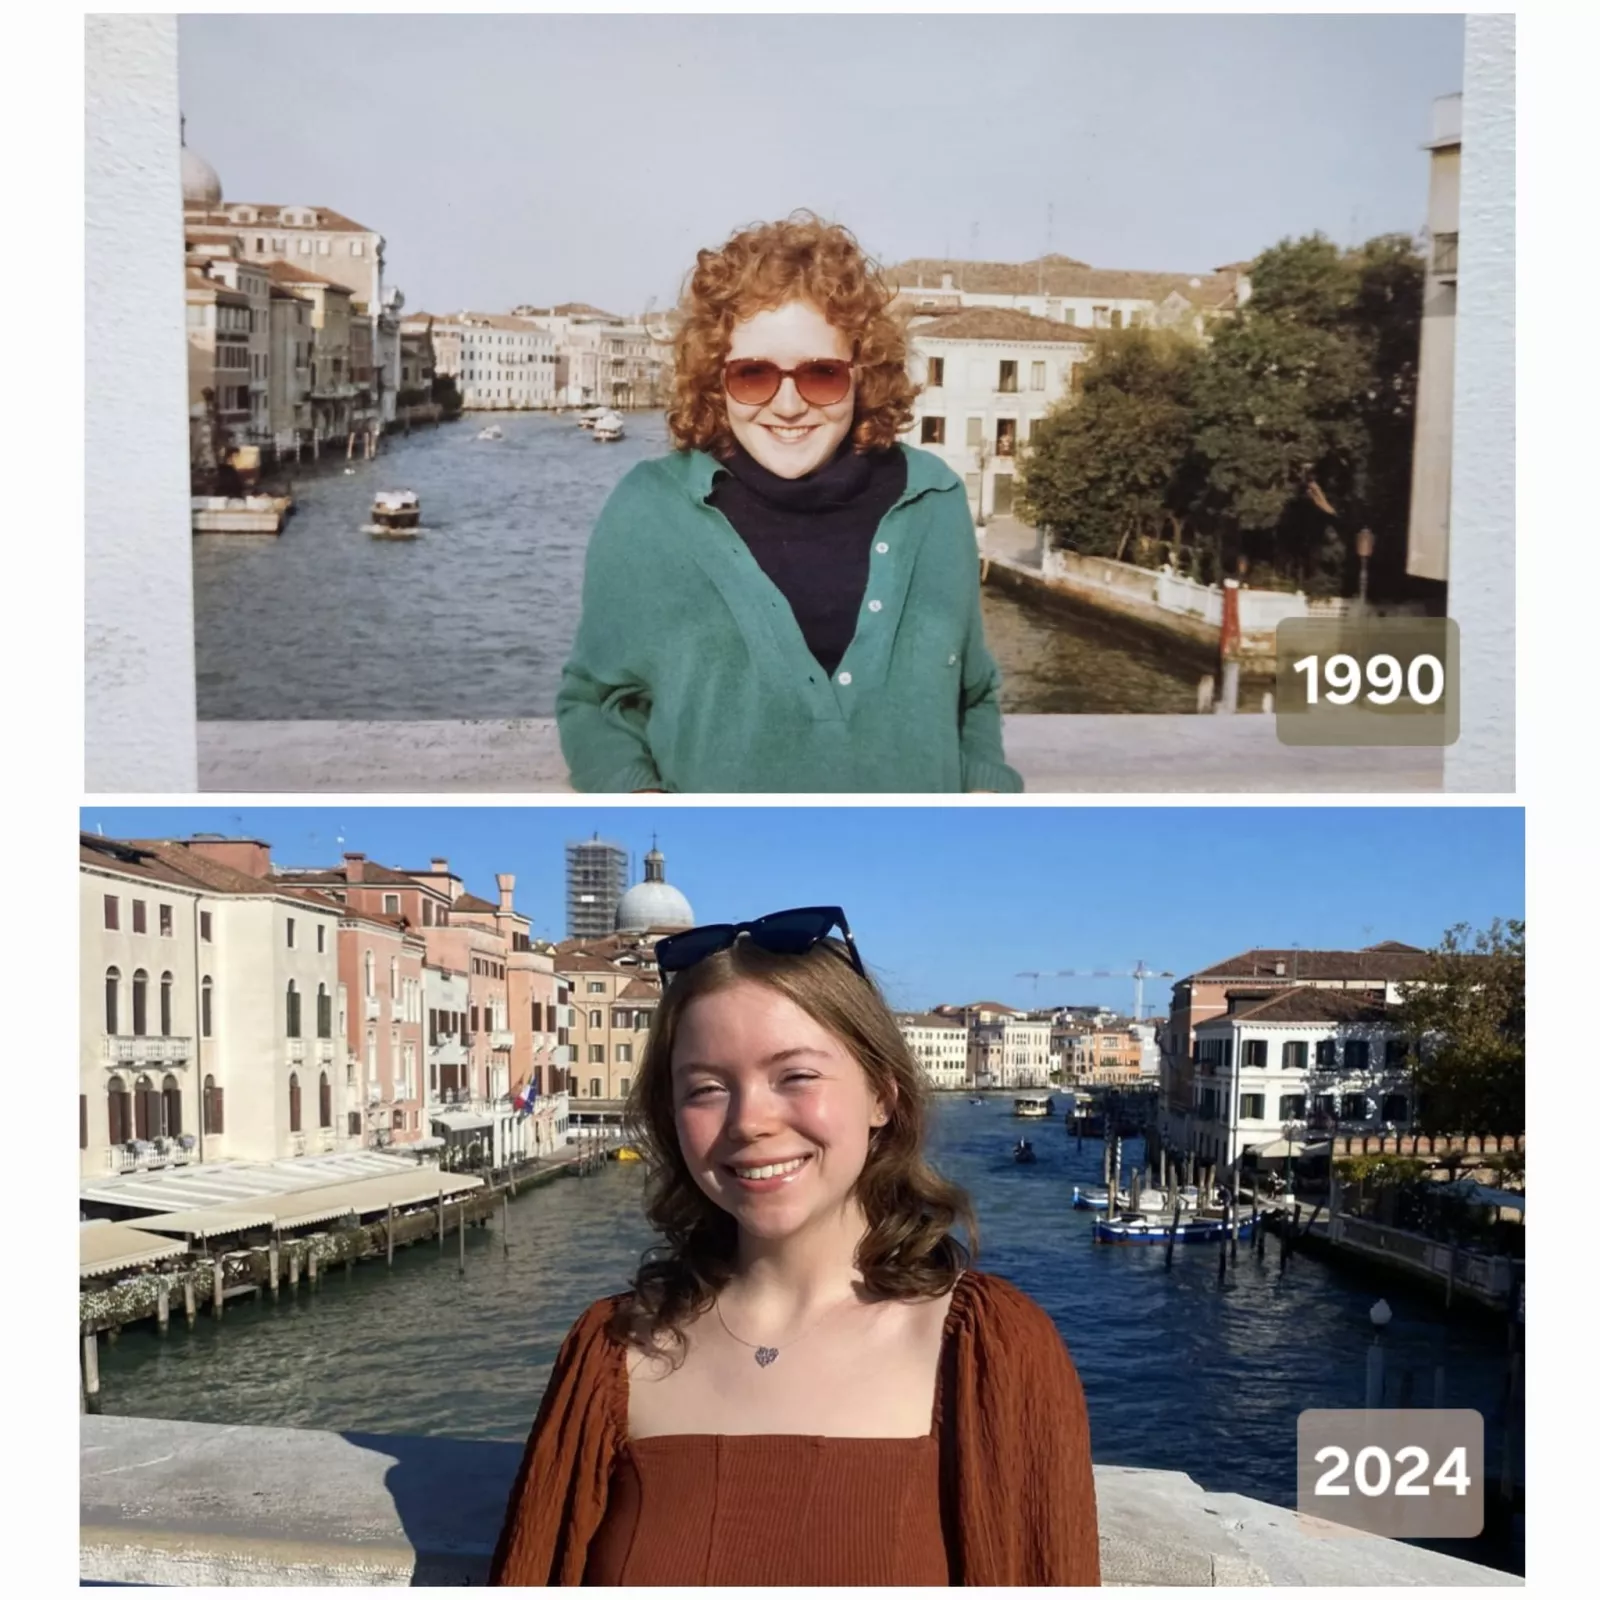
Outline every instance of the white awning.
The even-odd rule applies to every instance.
[[[116,1223],[80,1227],[80,1277],[98,1276],[186,1254],[187,1244],[144,1231],[127,1223]]]
[[[435,1125],[441,1125],[454,1132],[467,1132],[492,1127],[495,1118],[489,1113],[464,1110],[430,1112],[429,1121]]]

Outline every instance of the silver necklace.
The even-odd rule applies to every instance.
[[[720,1300],[714,1300],[713,1305],[720,1324],[726,1334],[736,1342],[753,1350],[755,1362],[764,1369],[777,1360],[780,1353],[779,1348],[770,1345],[754,1344],[741,1338],[728,1327],[720,1306]],[[808,1325],[786,1342],[790,1346],[802,1338],[846,1302],[839,1301],[820,1314]]]

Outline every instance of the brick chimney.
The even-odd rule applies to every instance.
[[[496,881],[499,892],[499,909],[504,912],[511,912],[513,908],[513,894],[515,882],[515,875],[507,873],[496,874]]]
[[[269,878],[272,873],[270,846],[258,840],[196,837],[185,841],[186,847],[198,854],[230,869],[257,878]]]
[[[345,851],[343,855],[343,861],[347,883],[356,884],[364,882],[366,861],[365,853]]]

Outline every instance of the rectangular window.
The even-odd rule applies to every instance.
[[[590,1044],[589,1049],[589,1064],[603,1064],[605,1060],[605,1047],[601,1044]]]
[[[1303,1094],[1281,1095],[1279,1101],[1279,1119],[1283,1122],[1295,1122],[1305,1120],[1306,1098]]]
[[[632,1062],[632,1044],[623,1043],[616,1046],[616,1060],[620,1064]]]
[[[1243,1067],[1267,1067],[1267,1057],[1268,1045],[1265,1039],[1251,1039],[1243,1041]]]
[[[999,364],[999,370],[997,386],[998,391],[1002,393],[1016,393],[1018,388],[1017,380],[1018,362],[1014,360],[1001,360]]]
[[[1015,455],[1017,428],[1017,418],[999,418],[996,423],[995,453],[997,457],[1011,457]]]
[[[326,935],[327,931],[325,925],[318,925],[316,930],[317,934],[317,942],[316,946],[318,954],[325,953],[326,947]]]
[[[158,926],[159,934],[164,937],[173,937],[173,907],[167,903],[158,903]]]
[[[1335,1114],[1337,1106],[1337,1097],[1331,1094],[1324,1093],[1316,1095],[1314,1103],[1316,1113],[1319,1117],[1331,1120]]]
[[[937,444],[942,445],[945,441],[945,421],[943,417],[926,416],[921,419],[921,429],[920,442],[924,444]]]
[[[1123,311],[1119,309],[1113,309],[1110,316],[1111,327],[1115,329],[1119,329],[1123,327],[1124,323]]]
[[[1064,325],[1071,326],[1075,326],[1077,322],[1076,309],[1072,307],[1067,307],[1063,309],[1061,319]]]
[[[1366,1040],[1348,1040],[1345,1045],[1345,1069],[1350,1072],[1366,1072],[1370,1066],[1370,1042]]]
[[[1337,1041],[1326,1039],[1316,1041],[1316,1054],[1315,1058],[1317,1067],[1329,1067],[1337,1065]]]
[[[383,897],[383,910],[386,915],[398,915],[400,911],[400,896],[396,893],[386,893]]]
[[[1409,1041],[1402,1039],[1390,1038],[1385,1043],[1384,1057],[1385,1067],[1390,1071],[1402,1070],[1406,1067],[1410,1053]]]
[[[1342,1097],[1341,1116],[1344,1120],[1364,1120],[1369,1116],[1367,1098],[1361,1094],[1347,1094]]]
[[[942,388],[944,381],[944,359],[940,357],[929,357],[928,362],[928,370],[927,387],[934,388]]]
[[[286,921],[286,934],[287,948],[293,949],[296,945],[296,929],[294,917],[288,917]]]
[[[983,417],[968,417],[967,421],[966,442],[969,448],[979,447],[983,442],[984,438]]]
[[[147,928],[146,902],[135,898],[132,902],[132,931],[136,933],[145,933]]]
[[[1092,311],[1092,319],[1094,328],[1108,328],[1110,324],[1110,311],[1108,306],[1093,306]]]
[[[106,930],[119,930],[120,922],[119,912],[120,904],[119,897],[115,895],[104,895],[103,900],[103,925]]]
[[[1031,363],[1030,376],[1030,386],[1033,391],[1042,392],[1046,386],[1046,363],[1042,361],[1035,361]]]
[[[88,1149],[88,1099],[86,1094],[80,1094],[80,1115],[79,1119],[80,1137],[80,1150]]]
[[[590,994],[601,994],[605,993],[606,985],[603,980],[590,980],[587,984],[587,992]]]
[[[1401,1093],[1389,1093],[1382,1098],[1381,1120],[1388,1123],[1400,1124],[1408,1121],[1408,1103],[1406,1095]]]
[[[601,1097],[602,1091],[602,1084],[600,1079],[596,1078],[590,1079],[590,1097],[597,1099]]]
[[[208,911],[200,911],[199,916],[199,936],[202,942],[212,942],[212,914]]]
[[[1282,1066],[1284,1070],[1305,1070],[1308,1058],[1308,1045],[1306,1041],[1285,1041],[1282,1047]]]
[[[1240,1120],[1264,1121],[1265,1115],[1265,1095],[1259,1092],[1240,1095]]]

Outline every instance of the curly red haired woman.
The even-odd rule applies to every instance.
[[[668,424],[675,452],[633,468],[609,498],[588,546],[581,622],[556,705],[560,737],[576,788],[587,791],[780,792],[955,792],[1020,790],[1022,780],[1003,758],[998,670],[983,641],[976,541],[962,481],[941,459],[897,441],[910,424],[915,390],[907,371],[905,331],[889,312],[892,293],[849,231],[800,212],[787,220],[739,231],[718,250],[702,250],[685,287]]]

